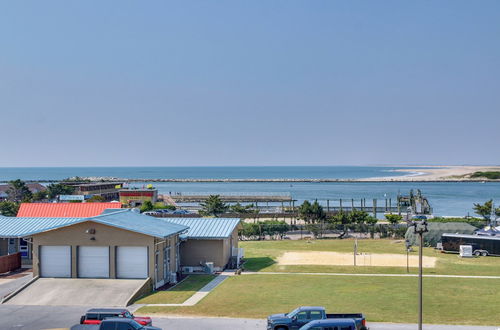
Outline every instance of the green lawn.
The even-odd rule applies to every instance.
[[[168,290],[164,291],[158,291],[154,293],[148,295],[136,301],[135,303],[140,304],[151,304],[182,303],[207,284],[216,276],[212,275],[190,275],[183,281],[177,285]]]
[[[369,322],[417,323],[417,278],[325,276],[299,275],[284,275],[243,275],[229,278],[194,307],[143,307],[137,313],[160,314],[204,315],[223,317],[236,317],[263,318],[272,313],[287,312],[300,305],[322,305],[332,312],[363,312]],[[500,314],[497,309],[500,304],[500,279],[424,278],[424,322],[438,324],[455,324],[496,325],[500,324]]]
[[[406,267],[365,267],[343,266],[319,266],[311,265],[281,266],[277,264],[277,258],[287,251],[316,251],[353,252],[354,239],[333,240],[313,240],[309,242],[304,240],[260,241],[254,241],[240,242],[240,247],[244,248],[247,261],[244,266],[245,270],[250,271],[277,272],[324,272],[347,273],[387,273],[391,274],[406,273]],[[442,253],[432,248],[424,248],[424,255],[438,258],[436,268],[424,268],[424,273],[431,274],[478,275],[500,275],[500,257],[485,257],[465,259],[459,258],[457,254],[450,254]],[[374,240],[367,239],[358,241],[358,252],[373,253],[392,253],[405,254],[405,244],[401,241],[380,239]],[[418,247],[414,247],[414,251],[410,255],[418,255]],[[417,268],[410,268],[410,273],[417,273]]]

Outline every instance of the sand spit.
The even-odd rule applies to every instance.
[[[406,175],[354,179],[320,178],[235,178],[228,179],[220,178],[203,178],[199,179],[191,178],[161,178],[156,179],[148,178],[128,178],[106,177],[86,177],[82,179],[92,182],[122,182],[126,183],[163,182],[184,183],[236,182],[252,182],[256,183],[263,182],[284,182],[288,183],[301,182],[321,183],[322,182],[464,182],[468,181],[475,182],[489,181],[494,182],[500,182],[500,180],[491,180],[484,178],[470,178],[471,174],[478,171],[500,171],[500,166],[440,166],[430,165],[428,166],[414,166],[403,169],[394,170],[394,172],[406,173]],[[61,180],[47,179],[42,178],[35,180],[25,180],[25,182],[42,182],[51,183],[58,182]],[[9,182],[4,180],[0,182]]]

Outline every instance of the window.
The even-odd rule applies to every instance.
[[[102,313],[99,315],[99,319],[102,320],[106,319],[107,318],[111,318],[119,316],[119,314],[113,313]]]
[[[307,312],[305,311],[301,311],[303,312],[299,312],[297,315],[297,320],[306,320],[308,319]]]
[[[99,314],[95,313],[87,313],[86,315],[86,319],[89,320],[99,320]]]
[[[134,328],[130,325],[127,323],[126,323],[121,322],[117,324],[116,330],[134,330]]]
[[[115,323],[113,322],[105,322],[101,323],[101,324],[99,328],[101,330],[115,330]]]
[[[315,320],[322,319],[322,315],[321,311],[310,311],[310,318],[311,320]]]

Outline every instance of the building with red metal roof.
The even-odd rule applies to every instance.
[[[84,218],[97,216],[107,209],[117,209],[121,208],[121,203],[117,202],[110,202],[108,203],[21,203],[17,216],[18,217],[31,217],[54,218]]]

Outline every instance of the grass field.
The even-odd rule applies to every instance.
[[[146,296],[136,301],[135,303],[140,304],[151,304],[182,303],[190,297],[196,292],[211,281],[215,276],[211,275],[191,275],[176,286],[168,290],[164,291],[159,291]]]
[[[145,307],[140,309],[138,313],[149,313],[193,315],[206,315],[224,317],[236,317],[263,318],[272,313],[287,312],[300,305],[322,305],[332,312],[363,312],[369,322],[415,323],[417,319],[417,278],[377,277],[319,276],[282,274],[284,275],[243,275],[229,278],[199,303],[192,307]],[[424,278],[424,319],[425,323],[444,324],[500,325],[500,314],[497,309],[500,304],[500,279],[488,279],[482,280],[454,278]]]
[[[386,273],[391,274],[406,273],[406,267],[379,267],[329,266],[307,265],[294,265],[284,266],[277,264],[277,260],[285,251],[314,251],[353,252],[354,241],[350,239],[343,240],[315,240],[308,242],[304,240],[262,241],[256,241],[240,242],[240,247],[244,248],[247,261],[244,266],[246,271],[281,272],[319,272],[352,273]],[[432,248],[424,248],[424,255],[438,258],[436,267],[424,269],[424,273],[429,274],[474,275],[500,275],[500,257],[485,257],[465,259],[459,258],[457,254],[448,254],[442,253]],[[387,253],[406,254],[404,242],[392,240],[358,240],[358,252],[373,253]],[[409,254],[413,256],[418,255],[418,247],[414,247],[414,251]],[[418,268],[410,268],[410,273],[418,273]]]
[[[271,275],[261,274],[230,277],[194,307],[145,307],[140,309],[140,313],[150,313],[236,317],[262,318],[272,313],[287,312],[300,305],[323,305],[333,312],[363,312],[367,317],[368,321],[377,322],[415,323],[417,319],[417,277],[368,277],[308,275],[285,274],[289,272],[381,273],[406,274],[406,267],[373,267],[297,265],[283,266],[277,264],[277,259],[286,251],[311,251],[353,252],[354,240],[331,240],[299,241],[283,240],[285,241],[263,241],[241,242],[239,246],[245,248],[246,259],[245,270],[260,272],[279,272],[284,274]],[[434,278],[424,278],[424,319],[425,323],[446,324],[500,325],[500,314],[497,309],[500,304],[500,279]],[[438,258],[435,268],[424,268],[425,274],[472,275],[500,275],[500,257],[486,257],[463,259],[454,254],[443,254],[431,248],[424,248],[424,255]],[[387,240],[358,240],[358,252],[405,254],[404,242]],[[417,268],[411,268],[411,273],[417,273]],[[413,255],[418,255],[418,248],[414,249]]]

